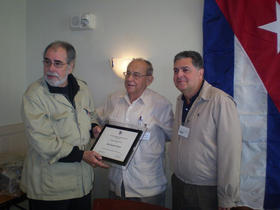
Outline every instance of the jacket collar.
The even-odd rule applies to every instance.
[[[42,77],[40,82],[41,84],[44,88],[44,93],[48,95],[52,95],[60,102],[66,105],[71,106],[72,106],[72,102],[71,104],[59,91],[56,91],[60,88],[53,87],[48,84],[45,80],[44,77]],[[72,74],[69,74],[68,77],[69,95],[71,98],[70,100],[74,101],[74,98],[80,89],[80,87],[77,80],[76,79]]]
[[[197,100],[199,101],[203,100],[204,101],[208,101],[211,97],[212,94],[211,93],[210,89],[209,89],[211,86],[205,79],[204,82],[201,88],[198,97],[197,95]],[[178,101],[182,101],[183,96],[184,98],[183,94],[180,94],[178,98],[177,99]]]

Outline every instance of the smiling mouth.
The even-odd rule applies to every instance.
[[[135,84],[131,84],[127,83],[127,86],[130,87],[135,87],[136,85]]]
[[[186,81],[182,80],[178,80],[175,82],[180,83],[186,83]]]

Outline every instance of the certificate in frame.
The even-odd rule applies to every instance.
[[[101,155],[103,160],[107,161],[123,166],[125,166],[129,160],[137,144],[138,143],[143,132],[142,130],[131,128],[113,125],[105,124],[97,139],[91,149],[95,151]]]

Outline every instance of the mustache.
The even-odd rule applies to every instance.
[[[58,78],[59,80],[60,78],[60,76],[55,72],[47,72],[46,75],[49,76],[54,76]]]

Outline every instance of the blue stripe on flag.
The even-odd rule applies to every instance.
[[[264,207],[269,209],[274,208],[280,208],[280,116],[279,112],[269,96],[268,97],[268,115],[267,146],[267,157],[266,180],[266,185],[265,196]]]
[[[223,90],[232,96],[233,96],[234,69],[234,35],[230,26],[224,17],[219,8],[214,0],[206,0],[204,6],[203,29],[203,53],[205,68],[205,78],[210,84]]]

